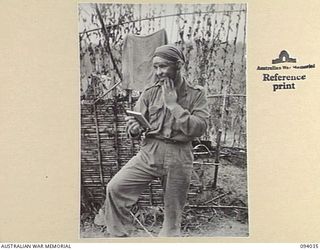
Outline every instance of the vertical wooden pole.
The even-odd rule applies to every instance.
[[[115,156],[116,158],[116,164],[117,170],[120,170],[120,159],[119,148],[118,129],[118,111],[119,113],[117,102],[117,89],[116,87],[113,91],[113,101],[114,99],[113,105],[114,123],[114,146],[116,154]],[[112,73],[112,80],[115,85],[115,76],[113,71],[111,71]]]
[[[93,106],[94,119],[96,131],[97,143],[97,150],[98,158],[99,172],[100,182],[105,192],[105,186],[103,174],[102,160],[101,151],[100,137],[98,120],[97,117],[97,104],[95,103],[91,106]],[[96,78],[94,77],[92,77],[92,83],[94,95],[94,99],[96,99],[96,90],[95,86],[96,82]]]
[[[214,190],[217,186],[217,180],[219,167],[220,161],[220,147],[222,130],[220,128],[217,135],[216,144],[217,142],[215,158],[215,162],[214,167],[215,165],[214,174],[214,179],[213,184],[212,188],[213,186]]]
[[[247,11],[245,11],[244,14],[244,28],[243,35],[244,33],[243,44],[242,62],[242,67],[241,71],[245,76],[246,72],[246,56],[245,58],[246,52],[246,45],[245,47],[246,41],[246,34],[247,16]],[[241,145],[242,133],[243,132],[242,121],[241,123],[240,133],[239,140],[239,145]],[[246,112],[247,102],[246,97],[245,95],[244,100],[241,104],[245,103],[244,108]],[[246,115],[242,113],[242,119],[240,120],[246,119]],[[246,142],[244,145],[245,149],[247,147]],[[244,77],[244,81],[246,81],[246,79],[246,77]],[[244,90],[246,95],[246,88]],[[246,86],[246,82],[245,82],[244,86],[245,85]],[[245,7],[245,4],[244,5]],[[245,132],[246,134],[246,131]]]
[[[237,52],[237,42],[239,35],[239,28],[240,18],[241,12],[239,12],[237,16],[237,21],[236,26],[235,37],[233,41],[233,46],[232,61],[230,67],[230,80],[228,84],[228,94],[231,94],[231,88],[233,81],[234,75],[234,71],[235,59]],[[230,99],[233,97],[229,96],[227,104],[227,109],[231,106],[231,102],[235,100],[235,99]],[[233,139],[232,148],[235,144],[235,129],[233,125],[230,130],[234,129],[233,130]],[[229,15],[231,15],[230,19],[232,16],[232,14]],[[229,27],[230,29],[232,28],[230,27]],[[228,116],[227,113],[226,116]],[[240,100],[238,99],[237,99],[236,100]]]
[[[153,200],[153,192],[152,181],[149,185],[149,196],[150,194],[149,199],[150,206],[153,206],[154,205]]]
[[[219,128],[222,128],[224,124],[224,115],[226,112],[226,107],[225,103],[226,99],[226,89],[228,88],[229,84],[227,81],[227,75],[225,67],[226,66],[227,58],[227,53],[229,36],[230,32],[231,20],[231,14],[227,12],[226,13],[226,17],[227,15],[229,19],[228,23],[226,36],[225,43],[226,45],[224,50],[225,52],[223,63],[224,70],[220,88],[221,94],[224,90],[225,92],[225,93],[223,101],[224,102],[222,111],[220,112],[222,113],[221,118],[221,122],[222,126]],[[224,134],[224,143],[226,140],[226,128],[223,128],[222,131]]]
[[[106,28],[101,14],[99,8],[98,4],[95,5],[97,14],[102,27],[102,31],[105,37],[106,41],[106,49],[110,56],[111,61],[111,65],[113,65],[113,67],[117,74],[120,80],[121,79],[122,81],[122,76],[118,68],[112,53],[111,47],[109,41],[109,34]]]
[[[222,133],[224,130],[224,117],[227,95],[227,89],[224,89],[223,100],[223,102],[221,110],[220,126],[218,132],[216,140],[217,145],[216,147],[215,164],[214,177],[213,188],[216,188],[217,183],[218,169],[220,162],[220,155],[221,141],[221,137]]]

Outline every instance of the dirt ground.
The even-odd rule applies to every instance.
[[[242,158],[235,157],[222,159],[218,174],[217,189],[204,191],[199,193],[196,204],[201,204],[207,206],[204,208],[197,208],[186,206],[183,216],[182,227],[182,237],[249,237],[248,214],[247,181],[247,175],[246,158]],[[149,233],[156,237],[160,230],[163,217],[161,209],[153,207],[141,212],[138,217]],[[93,224],[93,216],[87,216],[81,223],[80,233],[81,238],[107,238],[108,235],[104,227]],[[138,223],[135,223],[136,229],[132,234],[132,237],[151,237]],[[204,170],[205,180],[212,179],[212,171]],[[215,200],[210,202],[213,198]]]
[[[231,217],[227,216],[220,216],[215,218],[210,222],[196,229],[190,229],[182,231],[182,237],[245,237],[249,236],[248,231],[248,223],[242,223]],[[107,238],[109,237],[104,227],[94,225],[93,223],[86,223],[81,229],[81,238]],[[137,225],[137,229],[133,232],[132,237],[150,237],[150,235]],[[152,228],[148,228],[149,232],[155,237],[156,237],[160,230],[160,226],[158,225]]]

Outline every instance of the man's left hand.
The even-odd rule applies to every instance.
[[[163,84],[162,87],[163,97],[164,103],[169,110],[172,110],[177,104],[177,95],[174,84],[173,80],[172,80],[168,78]]]

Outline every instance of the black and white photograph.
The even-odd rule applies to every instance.
[[[247,144],[246,38],[247,28],[247,3],[209,4],[131,4],[109,3],[79,3],[78,8],[78,27],[80,67],[79,91],[81,147],[80,182],[81,195],[80,202],[80,238],[157,237],[248,237],[250,233],[249,226],[250,212],[248,199]]]

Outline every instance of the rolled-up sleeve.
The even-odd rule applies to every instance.
[[[179,128],[185,135],[193,137],[198,137],[204,134],[207,128],[208,118],[209,118],[208,105],[207,99],[204,90],[198,90],[195,99],[191,113],[189,110],[185,109],[178,104],[176,107],[171,110],[172,115],[175,117],[177,124]]]

